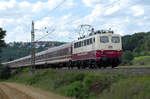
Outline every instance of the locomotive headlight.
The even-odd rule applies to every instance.
[[[101,49],[101,54],[103,54],[104,49]]]
[[[117,50],[117,53],[120,54],[120,51],[122,50]]]
[[[104,51],[104,49],[101,49],[101,51]]]

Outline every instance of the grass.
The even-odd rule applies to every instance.
[[[150,66],[150,56],[138,56],[140,57],[135,57],[132,62],[134,66],[135,65],[141,65]]]
[[[137,75],[137,76],[126,78],[128,79],[123,79],[116,83],[112,85],[110,89],[107,89],[100,94],[99,99],[150,99],[150,93],[149,95],[150,89],[150,79],[149,75],[141,76]]]
[[[53,92],[61,95],[70,97],[74,97],[77,99],[150,99],[150,94],[149,96],[150,88],[150,79],[149,75],[139,75],[119,74],[113,74],[105,73],[101,74],[95,73],[59,73],[49,69],[48,70],[44,70],[40,72],[35,73],[31,75],[29,72],[29,69],[25,69],[25,70],[17,72],[17,74],[16,75],[14,70],[13,72],[13,76],[9,79],[7,81],[25,84],[40,88],[44,90],[52,91]]]
[[[134,65],[130,66],[119,66],[115,68],[150,68],[150,65]]]
[[[132,60],[134,61],[137,61],[142,60],[146,58],[150,58],[150,56],[138,56],[140,57],[136,57]]]

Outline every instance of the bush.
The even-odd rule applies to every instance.
[[[112,85],[110,88],[111,89],[107,89],[100,94],[99,99],[150,99],[150,93],[149,95],[150,89],[150,82],[149,82],[150,80],[149,75],[146,75],[142,76],[138,75],[136,76],[132,76],[125,79],[120,80]]]
[[[84,92],[83,89],[83,84],[79,81],[75,81],[77,82],[72,83],[69,87],[67,91],[67,96],[74,97],[78,99],[85,99],[85,97],[83,93]]]
[[[0,69],[0,79],[8,79],[11,75],[11,70],[6,66],[2,66],[1,64]]]
[[[134,57],[131,51],[125,51],[123,52],[122,61],[122,65],[130,65],[130,64]]]
[[[30,67],[26,68],[23,69],[24,72],[28,72],[32,70],[32,68]]]
[[[47,90],[55,92],[60,94],[66,96],[72,97],[78,99],[90,99],[97,96],[101,93],[106,89],[110,87],[112,83],[116,82],[117,81],[121,78],[125,78],[124,77],[123,75],[110,75],[104,74],[86,73],[60,73],[50,70],[44,70],[40,72],[36,72],[32,75],[27,74],[27,72],[22,72],[22,73],[17,75],[12,79],[11,80],[19,83],[23,83],[28,85],[32,85],[32,86],[41,88]]]

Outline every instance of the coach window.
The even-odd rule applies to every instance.
[[[84,40],[84,46],[88,45],[86,44],[86,40]]]
[[[118,37],[112,37],[111,41],[113,42],[111,43],[120,43],[120,38]]]
[[[100,37],[100,42],[103,43],[108,43],[109,42],[109,38],[107,36],[104,36]]]

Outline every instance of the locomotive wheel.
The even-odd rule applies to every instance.
[[[89,68],[92,69],[96,68],[95,67],[94,63],[93,65],[92,63]]]
[[[115,64],[111,66],[112,68],[117,67],[117,64]]]

